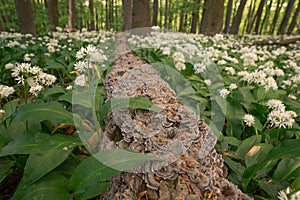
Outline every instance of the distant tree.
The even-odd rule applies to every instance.
[[[291,22],[288,29],[287,34],[291,34],[296,26],[298,17],[300,10],[300,0],[298,2],[298,3],[297,7],[295,11]],[[299,25],[300,22],[298,20],[298,24],[300,27],[300,23]]]
[[[185,31],[185,27],[186,23],[185,24],[186,18],[186,12],[184,8],[186,7],[186,1],[182,1],[181,3],[182,3],[181,7],[179,23],[179,27],[178,31],[180,32],[184,32]]]
[[[225,24],[224,33],[228,33],[229,31],[231,19],[231,15],[232,11],[233,0],[228,0],[227,8],[226,13]]]
[[[89,29],[91,30],[95,30],[95,23],[94,8],[94,0],[89,0],[89,8],[90,18]]]
[[[153,26],[157,26],[158,24],[158,9],[159,7],[158,0],[154,0],[153,3],[153,11],[152,24]]]
[[[241,0],[237,12],[232,21],[232,24],[229,31],[230,34],[237,34],[239,29],[243,14],[243,13],[247,0]]]
[[[132,24],[132,28],[149,27],[151,26],[150,11],[150,0],[134,0],[133,3],[133,11]]]
[[[270,13],[272,8],[273,0],[270,0],[268,5],[266,9],[266,10],[262,23],[260,27],[260,29],[258,33],[261,34],[263,30],[264,26],[265,25],[268,20],[269,22]]]
[[[200,29],[200,33],[212,35],[214,35],[221,32],[222,30],[223,23],[224,7],[224,0],[205,0],[204,5],[202,16],[201,24]]]
[[[58,0],[46,0],[45,2],[47,6],[48,13],[49,19],[50,29],[53,30],[55,29],[55,27],[59,26],[59,19],[58,4]]]
[[[282,0],[278,0],[277,3],[274,16],[271,24],[270,30],[270,34],[273,34],[275,30],[276,25],[278,20],[281,9],[283,7],[284,1],[285,0],[280,1]]]
[[[16,10],[19,24],[21,31],[22,34],[26,34],[29,33],[35,35],[36,35],[36,28],[34,22],[32,9],[31,4],[31,0],[14,0]]]
[[[164,24],[164,28],[167,29],[168,27],[168,22],[169,8],[169,0],[165,0],[165,11]]]
[[[76,12],[75,1],[73,0],[68,0],[68,27],[70,30],[75,29],[76,21],[77,23],[76,16]]]
[[[278,34],[281,35],[285,33],[289,18],[291,14],[295,0],[289,0],[287,7],[285,11],[284,16],[281,22],[280,26],[278,30]]]
[[[132,27],[132,0],[122,0],[123,15],[122,16],[122,31],[130,30]]]
[[[266,0],[261,0],[255,16],[256,21],[254,29],[254,34],[257,34],[259,31],[260,24],[261,20],[264,7]]]
[[[197,26],[199,18],[200,1],[201,0],[194,0],[195,6],[192,13],[191,31],[189,32],[193,33],[196,33]]]

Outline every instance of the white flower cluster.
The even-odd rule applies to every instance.
[[[27,61],[31,61],[31,58],[35,56],[35,55],[31,53],[29,54],[25,54],[24,57],[24,61],[29,62]]]
[[[24,85],[26,80],[26,82],[29,86],[30,87],[29,92],[34,95],[37,96],[39,92],[43,89],[43,85],[49,86],[53,84],[56,80],[55,76],[50,74],[44,73],[40,67],[36,66],[31,66],[31,64],[27,63],[20,63],[22,64],[17,64],[12,70],[12,77],[15,77],[15,80],[19,82],[17,83],[20,84]]]
[[[278,199],[281,200],[300,200],[300,191],[294,192],[288,187],[286,190],[282,190],[278,192]]]
[[[223,98],[225,99],[230,93],[230,91],[228,89],[224,88],[219,90],[219,95]]]
[[[287,128],[291,128],[296,119],[293,118],[297,117],[297,114],[293,111],[287,111],[285,110],[285,106],[280,100],[272,99],[265,104],[271,109],[271,111],[267,117],[269,123],[271,127]]]
[[[15,92],[15,91],[13,87],[5,86],[7,85],[1,85],[0,83],[0,98],[4,98],[7,97]]]
[[[5,111],[1,109],[0,110],[0,119],[5,115]]]
[[[255,119],[253,115],[249,114],[245,114],[243,117],[243,121],[245,122],[247,126],[251,127],[255,122]]]
[[[172,57],[173,57],[173,58],[175,62],[175,68],[179,71],[185,70],[186,69],[185,62],[185,58],[183,54],[184,53],[179,52],[175,52]]]

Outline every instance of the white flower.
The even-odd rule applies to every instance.
[[[97,53],[98,49],[97,51],[96,47],[89,44],[86,48],[85,52],[87,56],[91,56],[92,54]]]
[[[224,88],[220,90],[219,89],[219,94],[222,98],[226,98],[230,93],[230,91],[225,88]]]
[[[70,85],[65,88],[68,90],[72,90],[74,88],[72,87],[74,86]]]
[[[88,63],[85,61],[79,61],[74,64],[74,69],[81,73],[85,71],[88,67]]]
[[[294,111],[286,111],[274,110],[269,113],[267,118],[269,122],[271,127],[287,128],[291,128],[294,122],[295,122],[294,118],[298,116],[297,115]]]
[[[232,67],[226,67],[225,69],[230,75],[234,75],[235,73],[235,69]]]
[[[268,100],[268,102],[266,104],[270,109],[274,110],[285,111],[285,106],[282,102],[282,101],[275,99],[270,99],[272,100]]]
[[[246,124],[247,126],[251,127],[255,122],[254,116],[250,114],[245,114],[243,118],[243,120]]]
[[[5,66],[5,69],[12,69],[14,66],[15,65],[11,63],[7,63]]]
[[[210,86],[212,82],[211,81],[210,79],[206,79],[205,81],[204,79],[204,83],[209,86]]]
[[[273,77],[269,77],[267,78],[266,78],[263,84],[263,85],[265,89],[265,91],[269,91],[270,88],[274,89],[272,90],[277,90],[278,88],[278,86],[274,78]]]
[[[5,111],[1,109],[0,110],[0,118],[1,118],[5,115]]]
[[[77,50],[76,57],[77,60],[84,58],[86,54],[85,53],[85,49],[83,46],[78,52]]]
[[[5,85],[1,85],[0,83],[0,97],[3,98],[7,97],[15,92],[14,88],[12,87],[7,86]]]
[[[185,63],[181,62],[177,62],[175,65],[175,68],[179,71],[185,70],[186,68]]]
[[[290,94],[289,93],[288,98],[295,100],[298,98],[294,95]]]
[[[225,60],[220,60],[216,63],[219,65],[223,65],[227,63]]]
[[[81,86],[85,86],[86,84],[86,79],[85,75],[80,75],[78,76],[77,76],[74,82],[75,85]]]
[[[237,85],[235,83],[231,83],[229,87],[230,90],[233,90],[237,88]]]
[[[29,92],[35,96],[38,96],[38,94],[43,88],[41,85],[37,84],[35,85],[30,87],[30,88]]]

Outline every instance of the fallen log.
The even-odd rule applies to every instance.
[[[105,119],[106,125],[98,150],[121,149],[126,149],[155,156],[164,161],[149,161],[133,170],[121,173],[109,180],[112,186],[108,191],[98,198],[102,200],[123,199],[137,200],[142,199],[181,200],[197,200],[202,198],[223,200],[228,199],[244,200],[253,199],[240,191],[237,186],[230,182],[227,178],[227,171],[222,157],[214,148],[217,138],[205,122],[190,108],[184,105],[177,99],[176,94],[167,83],[158,74],[152,66],[131,53],[126,41],[126,36],[116,37],[116,53],[118,57],[114,63],[112,70],[107,76],[105,82],[105,88],[107,92],[108,98],[122,98],[143,96],[148,98],[162,110],[157,112],[129,108],[125,108],[109,113]]]
[[[249,43],[249,45],[279,45],[286,46],[290,44],[293,44],[299,41],[300,41],[300,36],[298,37],[292,37],[284,39],[269,39],[257,40]]]

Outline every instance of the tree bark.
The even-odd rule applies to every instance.
[[[194,7],[192,14],[191,30],[190,32],[192,33],[196,33],[197,26],[199,18],[200,1],[201,0],[194,0],[195,5],[195,9]]]
[[[186,14],[185,16],[185,11],[181,10],[180,12],[179,27],[179,32],[184,32],[185,26],[184,28],[185,24],[185,20],[187,20],[185,18]]]
[[[283,35],[285,33],[289,18],[291,14],[295,0],[289,0],[284,16],[281,22],[280,26],[278,30],[278,34],[281,35]]]
[[[132,28],[149,27],[151,26],[150,11],[150,1],[148,0],[134,0],[133,3],[133,13],[132,24]]]
[[[280,12],[281,9],[284,3],[284,0],[280,1],[281,0],[278,0],[277,3],[274,16],[272,22],[270,29],[270,34],[274,34],[275,29],[278,19]]]
[[[28,33],[34,35],[36,35],[36,28],[34,22],[33,14],[32,12],[31,1],[29,0],[14,0],[19,24],[21,31],[22,34],[26,34]]]
[[[236,14],[233,19],[232,24],[230,28],[230,29],[229,33],[232,34],[237,34],[239,29],[240,24],[242,19],[243,13],[247,0],[241,0]]]
[[[265,3],[266,0],[261,0],[256,14],[256,21],[254,30],[254,34],[257,34],[259,30],[261,19]]]
[[[267,8],[266,9],[265,15],[263,19],[262,23],[260,27],[259,34],[262,34],[262,32],[266,22],[269,22],[269,18],[273,2],[273,0],[270,0],[270,1]]]
[[[169,8],[169,0],[165,0],[165,10],[164,25],[164,29],[168,29],[168,22]]]
[[[76,27],[75,28],[77,21],[76,16],[76,12],[75,1],[73,0],[68,0],[68,28],[71,30],[75,29]]]
[[[231,16],[232,10],[233,0],[228,0],[227,8],[226,12],[226,16],[225,23],[224,33],[229,33],[230,24],[231,20]]]
[[[288,28],[287,34],[292,34],[293,31],[297,23],[297,19],[300,11],[300,0],[298,2],[298,3],[297,7],[295,11],[291,22]],[[300,24],[298,24],[299,25],[300,27]],[[299,21],[298,23],[300,23]]]
[[[107,31],[108,30],[112,27],[110,27],[111,23],[110,20],[110,16],[109,11],[110,13],[109,5],[109,1],[111,0],[105,0],[105,17],[106,21],[105,22]]]
[[[132,0],[122,0],[123,15],[122,16],[122,31],[130,30],[132,27]]]
[[[54,30],[58,25],[59,27],[59,16],[58,5],[58,1],[56,0],[48,0],[44,1],[48,3],[46,3],[47,5],[48,14],[49,18],[50,30]]]
[[[153,3],[153,13],[152,22],[152,26],[157,26],[158,24],[158,9],[159,7],[158,0],[154,0]]]
[[[89,6],[90,20],[90,24],[89,28],[91,31],[95,30],[95,23],[94,8],[94,0],[89,0]]]
[[[214,35],[221,32],[222,31],[224,10],[224,0],[205,0],[202,16],[200,31],[200,33],[206,34],[209,35]]]

